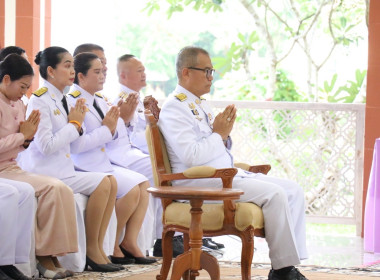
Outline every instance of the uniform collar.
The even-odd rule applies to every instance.
[[[63,93],[59,90],[52,84],[47,81],[48,80],[43,80],[43,83],[42,87],[46,87],[48,90],[49,95],[50,95],[53,99],[61,101],[63,97]]]

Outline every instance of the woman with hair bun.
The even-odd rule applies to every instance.
[[[35,61],[39,66],[40,75],[44,80],[41,88],[34,92],[28,104],[27,115],[32,114],[33,110],[39,110],[41,114],[41,121],[33,141],[28,150],[22,154],[20,162],[25,169],[35,172],[56,177],[63,181],[76,193],[80,193],[89,197],[86,208],[85,215],[86,241],[86,268],[89,264],[93,271],[112,272],[124,268],[111,264],[103,250],[103,241],[115,203],[117,184],[114,177],[104,173],[76,171],[70,155],[71,151],[71,143],[80,138],[83,133],[82,125],[87,109],[83,99],[79,99],[69,111],[64,91],[65,87],[73,85],[75,74],[73,57],[66,49],[59,47],[48,47],[36,55]]]
[[[10,53],[0,64],[0,178],[7,179],[29,183],[33,187],[38,200],[36,217],[35,238],[35,252],[38,262],[38,268],[41,274],[47,278],[61,279],[73,275],[71,271],[66,270],[61,267],[56,257],[78,251],[74,198],[72,190],[60,180],[52,177],[30,173],[23,170],[17,165],[16,159],[19,153],[28,148],[33,141],[35,134],[40,122],[40,112],[36,110],[31,110],[27,119],[25,121],[25,108],[21,100],[31,84],[34,73],[32,68],[28,61],[19,55]],[[11,271],[5,271],[12,279],[25,279],[20,277],[15,269],[11,267]],[[26,231],[24,238],[30,240],[30,232]],[[23,245],[29,247],[27,253],[31,250],[28,242]]]
[[[116,179],[118,184],[117,197],[115,208],[117,219],[117,226],[116,239],[113,255],[109,257],[113,263],[122,264],[128,264],[134,262],[138,264],[151,264],[157,261],[152,258],[146,258],[136,242],[145,216],[149,201],[149,194],[146,190],[149,186],[148,178],[141,174],[126,168],[111,163],[108,153],[108,145],[115,145],[120,154],[125,154],[125,150],[130,144],[127,131],[124,122],[120,117],[119,107],[115,106],[109,106],[99,91],[103,89],[104,80],[103,65],[97,55],[87,52],[75,55],[75,78],[73,90],[68,96],[69,103],[73,105],[81,98],[85,98],[89,110],[84,119],[87,135],[83,137],[84,141],[75,141],[72,146],[72,157],[76,167],[86,171],[98,171],[111,173]],[[125,227],[125,231],[121,244],[118,243]]]

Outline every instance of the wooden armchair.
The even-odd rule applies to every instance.
[[[254,236],[264,237],[264,220],[261,208],[252,203],[236,203],[231,200],[226,200],[219,204],[203,204],[202,225],[204,236],[236,235],[241,238],[242,242],[241,263],[241,272],[243,280],[247,280],[251,279],[251,266],[254,250]],[[203,178],[220,178],[223,183],[223,188],[231,188],[233,178],[237,172],[236,168],[216,169],[209,167],[193,167],[181,173],[172,173],[163,137],[157,125],[157,118],[146,109],[145,116],[147,121],[146,136],[148,144],[152,166],[155,185],[160,186],[171,187],[171,180],[177,180]],[[163,213],[162,221],[163,223],[162,246],[163,250],[163,262],[160,273],[156,279],[161,280],[167,279],[172,259],[172,238],[175,231],[184,233],[184,243],[185,251],[189,250],[189,230],[191,217],[189,203],[185,203],[177,202],[171,199],[162,199]],[[262,172],[266,174],[269,170],[271,166],[266,165],[255,167],[251,167],[245,164],[238,164],[245,169],[257,172]],[[201,267],[210,273],[207,264],[203,264],[201,259]],[[183,279],[189,279],[190,275],[185,274]],[[192,280],[196,276],[191,276]]]

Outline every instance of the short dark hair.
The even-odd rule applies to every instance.
[[[37,65],[39,65],[39,70],[41,77],[47,80],[47,69],[49,66],[55,69],[57,64],[61,62],[64,53],[70,53],[65,49],[61,47],[54,46],[50,47],[49,47],[42,51],[38,52],[34,60]]]
[[[176,63],[176,69],[177,77],[180,78],[181,76],[182,69],[186,67],[194,67],[197,65],[198,61],[197,60],[199,52],[209,56],[209,53],[204,49],[199,47],[193,46],[187,46],[183,48],[182,48],[178,54],[177,56]]]
[[[7,46],[9,47],[4,47],[4,48],[0,50],[0,61],[4,60],[6,56],[13,53],[16,54],[21,55],[25,53],[26,52],[23,48],[16,46]]]
[[[95,50],[99,50],[103,52],[104,52],[104,49],[100,46],[96,44],[89,43],[85,43],[80,45],[75,48],[73,55],[74,56],[78,55],[80,53],[87,52],[91,52]]]
[[[76,84],[79,84],[78,74],[81,73],[85,75],[87,75],[88,70],[91,68],[91,62],[96,59],[98,58],[98,56],[90,52],[83,52],[85,53],[80,53],[74,57],[75,81],[74,79],[74,83]]]
[[[132,58],[136,57],[135,56],[131,54],[125,54],[118,58],[118,62],[125,62],[131,59]]]
[[[4,60],[0,62],[0,81],[2,82],[5,75],[9,75],[12,82],[13,81],[18,80],[24,76],[33,76],[34,74],[33,69],[29,62],[23,57],[17,54],[10,54],[6,56]]]

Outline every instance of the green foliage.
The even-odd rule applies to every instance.
[[[202,10],[206,13],[211,11],[215,12],[219,12],[223,10],[220,5],[222,4],[223,0],[211,0],[213,1],[207,0],[165,0],[169,5],[167,12],[168,18],[171,18],[174,13],[179,12],[183,12],[185,7],[185,6],[189,6],[193,4],[192,8],[197,11]],[[146,7],[142,10],[147,12],[149,16],[156,10],[156,11],[160,9],[160,7],[157,0],[151,0],[147,2]]]
[[[220,72],[222,76],[226,73],[232,70],[239,70],[244,62],[245,61],[241,58],[247,55],[250,51],[254,51],[254,44],[259,41],[259,37],[256,31],[252,31],[251,34],[246,34],[238,33],[238,38],[240,42],[237,43],[233,42],[227,52],[223,56],[217,57],[212,58],[213,63],[215,68]]]
[[[281,69],[277,71],[277,77],[275,95],[274,93],[273,101],[295,101],[300,102],[304,101],[301,95],[298,94],[295,83],[293,81],[289,80],[285,72],[285,71]]]
[[[367,72],[366,70],[360,71],[358,68],[355,72],[355,80],[351,80],[347,81],[347,84],[339,86],[337,85],[338,73],[333,75],[330,82],[325,80],[324,87],[319,89],[324,94],[323,99],[328,102],[337,103],[339,102],[344,103],[352,103],[356,97],[359,93],[363,85]],[[335,91],[334,90],[337,87]]]
[[[242,80],[233,79],[240,85],[236,93],[237,86],[229,85],[224,86],[234,88],[235,94],[234,98],[251,100],[262,99],[272,94],[272,100],[291,101],[307,101],[315,95],[314,91],[322,90],[322,94],[315,93],[322,97],[321,101],[336,102],[352,102],[357,95],[362,84],[365,73],[359,71],[355,81],[340,82],[341,86],[337,86],[338,81],[336,73],[331,73],[331,80],[325,82],[322,87],[318,83],[318,76],[321,71],[324,61],[333,60],[335,53],[349,50],[353,44],[357,45],[364,37],[361,27],[365,21],[365,5],[363,0],[317,1],[293,0],[289,6],[289,0],[277,1],[270,1],[256,0],[248,1],[251,8],[241,4],[242,0],[237,1],[227,0],[147,0],[143,11],[150,15],[164,8],[169,20],[175,14],[188,12],[190,10],[205,14],[226,12],[226,7],[234,6],[242,8],[242,16],[245,12],[251,17],[250,30],[236,29],[236,39],[231,41],[230,46],[214,44],[218,39],[213,30],[220,30],[225,22],[220,22],[221,26],[205,26],[203,30],[199,30],[201,34],[208,34],[209,38],[205,36],[186,40],[182,40],[217,52],[212,58],[217,74],[214,81],[231,73],[241,73]],[[298,88],[303,84],[293,72],[294,81],[290,80],[285,72],[290,70],[282,65],[282,60],[286,61],[288,55],[295,53],[306,64],[304,69],[309,73],[308,80],[310,87]],[[263,75],[262,72],[272,73],[274,69],[277,73],[275,81],[271,75]],[[164,72],[168,72],[171,68],[164,64],[165,68]],[[261,28],[256,24],[252,22],[261,22]],[[171,36],[167,42],[174,42]],[[266,92],[274,88],[275,92]],[[268,81],[273,86],[267,87]],[[294,71],[302,71],[301,67]],[[259,58],[261,63],[255,63]],[[273,70],[268,72],[269,67]],[[340,75],[341,80],[345,78]]]

